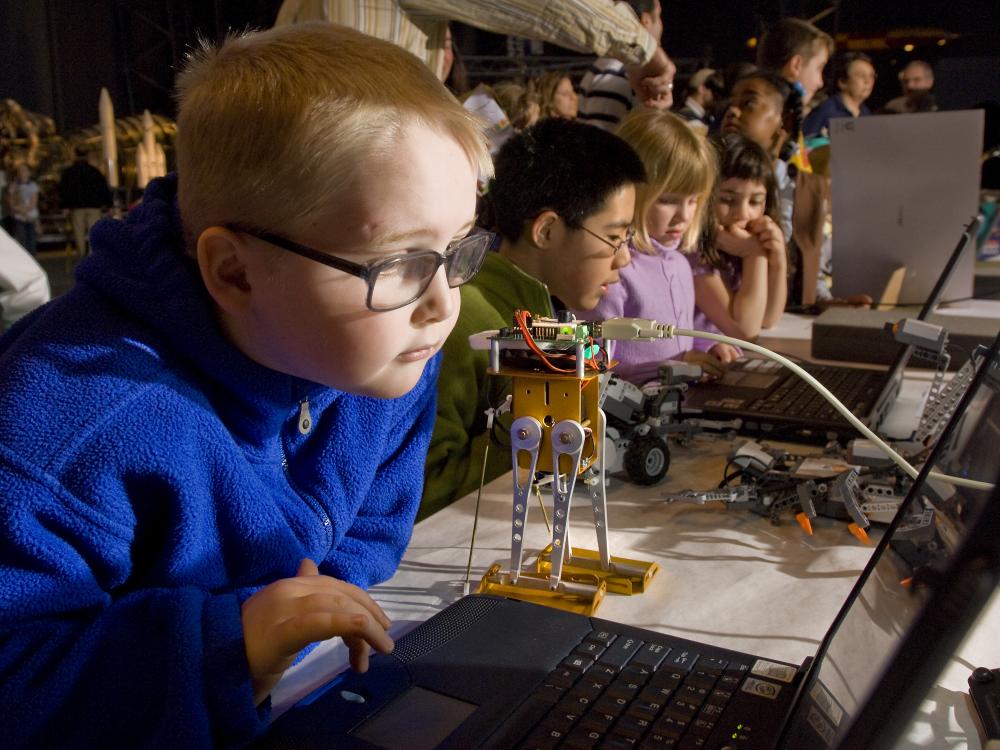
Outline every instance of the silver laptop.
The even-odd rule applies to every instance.
[[[981,153],[985,115],[982,110],[957,111],[835,119],[831,121],[832,242],[833,294],[839,297],[865,293],[875,299],[897,267],[906,268],[898,305],[920,305],[926,300],[953,243],[953,232],[978,211]],[[970,252],[957,268],[941,299],[945,302],[973,296],[974,258]]]

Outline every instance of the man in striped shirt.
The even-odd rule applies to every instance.
[[[623,60],[608,56],[597,59],[581,81],[581,101],[578,114],[578,119],[608,130],[613,129],[622,118],[635,107],[638,99],[644,100],[644,104],[660,109],[669,109],[673,102],[672,90],[675,67],[668,59],[667,90],[662,96],[652,99],[636,95],[636,91]],[[660,0],[626,0],[617,4],[620,9],[628,5],[638,18],[640,24],[657,41],[662,36],[663,28]]]

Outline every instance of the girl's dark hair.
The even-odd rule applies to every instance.
[[[732,179],[740,179],[759,183],[764,186],[766,194],[764,214],[780,225],[781,221],[778,185],[772,159],[763,147],[740,133],[717,133],[710,137],[710,141],[717,151],[719,165],[718,179],[709,208],[711,220],[707,221],[708,228],[702,244],[702,255],[712,267],[721,268],[726,264],[715,244],[716,224],[714,220],[718,189],[725,180]]]
[[[782,125],[788,136],[778,156],[783,161],[787,161],[794,155],[801,132],[804,119],[804,108],[801,90],[797,85],[789,83],[784,77],[772,71],[763,69],[758,69],[747,74],[738,80],[755,79],[763,82],[774,90],[781,100],[782,104]]]

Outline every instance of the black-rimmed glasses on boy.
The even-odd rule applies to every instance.
[[[631,227],[627,230],[624,238],[616,243],[601,235],[594,232],[581,224],[575,228],[581,229],[596,238],[600,240],[613,249],[616,254],[629,245],[634,236],[634,231]]]
[[[440,267],[444,264],[448,285],[453,288],[469,282],[478,272],[494,236],[487,232],[478,232],[450,243],[443,254],[430,250],[414,251],[360,264],[308,247],[275,233],[240,224],[225,224],[228,229],[254,237],[279,248],[363,279],[367,282],[366,304],[369,309],[377,312],[394,310],[412,303],[424,294]]]

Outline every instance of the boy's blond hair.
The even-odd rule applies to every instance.
[[[637,249],[650,254],[655,252],[646,227],[646,218],[650,209],[663,193],[669,193],[682,196],[699,195],[698,207],[678,247],[683,251],[694,249],[701,232],[706,210],[717,175],[717,160],[705,137],[697,133],[680,117],[670,112],[654,110],[633,110],[618,127],[616,133],[631,146],[641,159],[646,172],[646,181],[636,185],[636,233],[634,243]]]
[[[205,228],[222,223],[246,223],[275,231],[287,231],[304,218],[318,214],[351,189],[355,179],[370,168],[370,157],[391,155],[404,127],[417,122],[458,141],[483,180],[493,173],[483,127],[453,97],[422,62],[399,46],[332,24],[317,21],[231,37],[217,49],[206,42],[189,57],[177,84],[179,113],[176,145],[179,203],[189,249]]]

